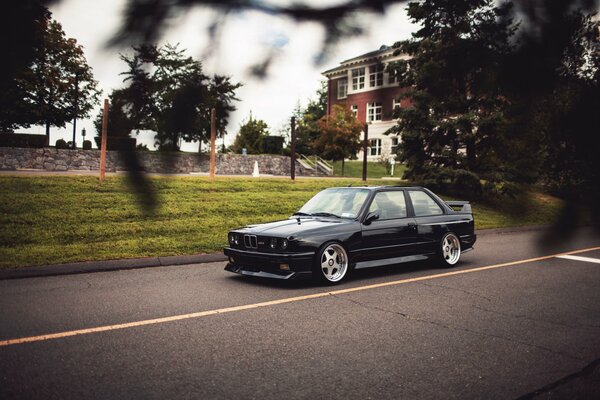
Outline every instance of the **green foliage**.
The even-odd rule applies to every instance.
[[[412,40],[395,44],[396,50],[409,54],[411,59],[399,61],[389,67],[391,73],[398,77],[401,86],[413,87],[403,95],[410,98],[412,106],[398,109],[395,114],[399,121],[398,125],[387,133],[402,134],[403,139],[399,147],[399,158],[407,164],[407,177],[415,178],[442,169],[466,169],[477,173],[502,172],[505,152],[503,147],[509,144],[505,134],[507,121],[505,113],[506,99],[499,90],[498,79],[499,59],[510,50],[509,39],[513,31],[511,20],[500,18],[507,13],[504,8],[494,6],[492,0],[460,0],[451,2],[443,0],[427,0],[422,2],[409,4],[408,13],[413,22],[421,24],[421,29],[414,34]]]
[[[185,51],[168,44],[162,47],[147,45],[133,47],[133,55],[121,55],[121,59],[127,64],[129,70],[121,74],[125,76],[124,82],[128,84],[125,88],[116,90],[111,95],[111,106],[109,114],[109,135],[128,136],[132,130],[151,130],[156,132],[155,141],[161,151],[178,151],[182,140],[190,142],[197,141],[207,142],[210,137],[210,109],[216,107],[217,137],[222,137],[225,133],[230,113],[236,110],[233,103],[238,100],[235,96],[235,92],[242,84],[232,82],[228,76],[215,75],[211,78],[203,73],[201,62],[185,55]],[[101,132],[101,113],[96,119],[96,129]]]
[[[29,134],[7,133],[0,133],[0,147],[19,147],[40,148],[45,147],[46,143],[46,135]]]
[[[324,158],[335,161],[347,158],[355,157],[360,148],[360,136],[362,129],[362,125],[348,108],[341,105],[335,105],[330,116],[325,116],[320,119],[317,124],[320,134],[313,144],[313,149]]]
[[[86,117],[97,103],[100,95],[96,82],[93,78],[92,69],[87,63],[82,47],[74,38],[66,38],[61,24],[53,20],[48,16],[41,25],[43,27],[42,40],[38,47],[34,49],[32,62],[17,74],[16,81],[19,98],[19,102],[23,101],[24,109],[14,108],[20,114],[12,116],[15,120],[1,123],[0,125],[17,125],[26,126],[37,124],[46,126],[46,134],[49,138],[49,131],[51,126],[64,127],[67,122],[73,119],[76,114],[79,118]]]
[[[58,139],[55,144],[55,148],[60,149],[67,149],[68,147],[68,146],[67,142],[63,139]]]
[[[92,148],[92,142],[89,140],[84,140],[82,146],[83,150],[91,150]]]
[[[261,153],[266,154],[282,154],[283,150],[283,146],[284,138],[280,136],[267,136],[263,137],[260,145],[261,149]]]
[[[327,107],[327,81],[322,81],[320,86],[315,94],[315,98],[310,100],[305,108],[301,108],[298,103],[292,114],[296,121],[296,152],[300,154],[309,155],[314,155],[315,153],[313,146],[314,142],[320,135],[318,124],[319,120],[326,115]],[[286,134],[291,131],[290,125],[288,123],[284,129]]]
[[[250,116],[249,120],[245,123],[241,125],[239,131],[231,148],[235,153],[242,153],[242,149],[246,149],[248,154],[260,154],[263,150],[263,141],[269,134],[269,129],[267,124],[263,120],[255,119],[251,116]]]

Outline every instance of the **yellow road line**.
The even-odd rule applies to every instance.
[[[600,250],[600,246],[567,252],[510,262],[475,268],[413,278],[399,280],[351,288],[287,298],[258,303],[205,311],[146,320],[68,331],[35,336],[4,340],[0,341],[0,347],[69,337],[74,336],[117,330],[184,320],[247,310],[325,297],[334,295],[338,295],[409,283],[477,272],[523,264],[541,261],[561,256],[581,253],[596,250]]]

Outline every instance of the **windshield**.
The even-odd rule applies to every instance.
[[[295,215],[326,216],[344,218],[356,218],[368,196],[369,190],[356,188],[331,188],[322,191],[317,194],[306,203]]]

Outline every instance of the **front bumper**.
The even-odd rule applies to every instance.
[[[243,275],[269,278],[280,279],[294,279],[312,275],[312,266],[314,258],[314,252],[282,254],[284,253],[271,253],[234,249],[229,247],[224,249],[224,254],[229,257],[229,261],[225,268],[226,271],[237,273]],[[289,269],[283,269],[281,265],[287,265]]]

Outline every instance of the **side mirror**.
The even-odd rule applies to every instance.
[[[368,213],[364,221],[364,224],[367,225],[371,224],[371,222],[372,222],[379,219],[380,217],[379,212],[375,211]]]

